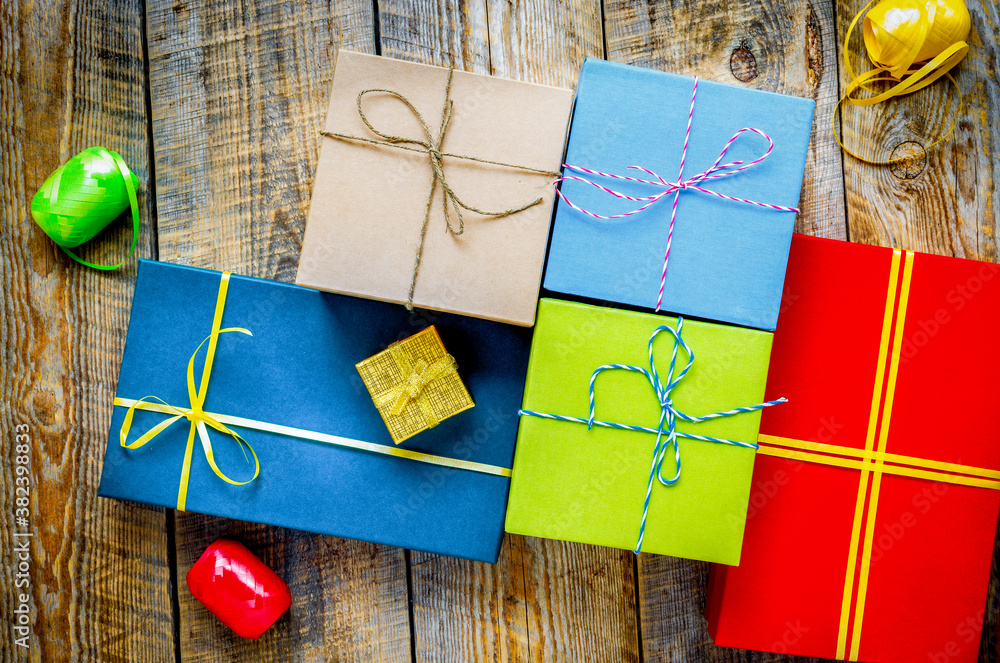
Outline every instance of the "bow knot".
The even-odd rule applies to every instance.
[[[433,382],[444,375],[457,369],[457,365],[452,355],[446,355],[429,362],[422,358],[411,361],[401,349],[395,355],[405,377],[393,387],[373,397],[377,408],[392,403],[391,414],[399,417],[410,403],[417,403],[428,428],[435,427],[440,421],[429,400],[425,397],[425,389]]]
[[[427,122],[411,101],[398,92],[386,89],[365,89],[358,94],[356,103],[359,116],[370,131],[379,138],[375,139],[335,132],[321,131],[321,135],[330,137],[363,142],[426,154],[433,172],[425,206],[424,217],[414,263],[409,291],[405,307],[412,311],[414,290],[422,256],[424,241],[429,223],[431,206],[437,186],[441,185],[446,232],[458,237],[464,233],[463,210],[494,218],[499,218],[520,212],[542,202],[542,196],[521,206],[499,211],[486,211],[468,204],[461,200],[448,182],[444,168],[444,158],[448,157],[546,175],[556,178],[560,175],[546,170],[441,151],[453,111],[454,103],[450,96],[454,67],[449,67],[440,125],[435,137]],[[420,124],[426,140],[403,137],[382,132],[375,128],[363,109],[364,96],[374,93],[383,93],[399,100],[410,110]],[[452,212],[457,219],[457,224],[452,224]]]
[[[648,342],[649,368],[624,364],[605,364],[595,369],[591,377],[589,387],[590,406],[588,419],[570,416],[523,410],[518,411],[520,415],[587,424],[589,430],[595,425],[615,429],[637,431],[655,434],[655,443],[635,553],[640,552],[644,536],[653,484],[657,480],[665,486],[671,486],[679,481],[681,473],[679,439],[684,438],[729,445],[756,450],[759,446],[754,443],[731,440],[682,432],[676,429],[678,419],[693,423],[754,411],[786,402],[784,398],[699,416],[689,415],[675,408],[671,395],[672,390],[681,382],[693,365],[695,355],[682,336],[683,318],[678,317],[676,328],[665,325],[658,326],[652,333]],[[660,406],[660,417],[656,428],[596,420],[595,386],[598,375],[608,370],[623,370],[641,374],[646,378],[653,390]],[[669,367],[664,381],[657,370],[653,346],[656,338],[662,332],[668,332],[674,340]],[[662,470],[668,449],[672,445],[674,449],[675,472],[671,478],[663,477]],[[687,363],[677,372],[679,350],[687,353]]]
[[[450,367],[454,367],[454,360],[448,363],[445,359],[451,359],[450,356],[436,361],[434,365],[435,370],[428,370],[429,364],[423,359],[418,359],[413,365],[406,379],[401,385],[401,391],[391,411],[393,415],[400,416],[408,403],[418,399],[426,386]]]
[[[232,485],[246,485],[255,480],[259,473],[260,463],[252,447],[237,433],[203,410],[218,336],[223,333],[236,332],[252,336],[249,330],[242,328],[218,329],[228,283],[228,274],[223,274],[213,331],[197,347],[189,360],[187,372],[187,383],[190,407],[183,409],[172,406],[156,396],[147,396],[133,403],[127,410],[120,432],[120,442],[122,447],[132,450],[142,447],[179,420],[186,419],[191,423],[182,469],[178,493],[177,510],[185,510],[194,444],[194,435],[197,430],[206,459],[212,470],[219,478]],[[227,476],[217,465],[206,426],[235,438],[245,458],[249,462],[244,447],[252,454],[255,464],[254,476],[245,481],[236,481]],[[157,401],[160,405],[156,407],[159,412],[174,415],[155,426],[130,444],[127,440],[136,408],[147,401]],[[208,347],[201,382],[196,386],[194,378],[194,362],[201,349],[208,342]]]
[[[677,182],[669,182],[652,170],[636,165],[628,167],[645,173],[655,178],[654,180],[602,172],[578,166],[563,164],[566,170],[664,188],[660,191],[647,196],[631,196],[604,186],[590,179],[577,175],[565,175],[554,182],[555,190],[560,199],[572,208],[594,218],[604,220],[624,218],[644,211],[668,195],[674,194],[668,230],[660,285],[655,310],[661,311],[668,261],[681,191],[692,190],[728,200],[779,211],[798,212],[797,208],[759,202],[727,195],[699,185],[709,180],[731,176],[756,166],[768,158],[774,148],[774,142],[765,132],[753,127],[746,127],[737,131],[724,146],[714,163],[706,170],[686,180],[683,177],[699,78],[695,77],[686,132],[681,155]],[[591,185],[617,198],[642,203],[640,207],[620,214],[602,215],[590,211],[575,204],[566,197],[557,185],[564,180],[578,181]],[[721,164],[730,147],[746,132],[756,133],[768,141],[768,148],[763,155],[748,163],[741,160]]]

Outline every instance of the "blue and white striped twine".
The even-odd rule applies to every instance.
[[[589,385],[590,403],[590,415],[588,419],[519,409],[520,415],[570,422],[587,424],[589,431],[594,425],[615,429],[652,433],[656,435],[653,458],[645,496],[643,511],[635,553],[639,554],[643,542],[654,478],[667,487],[679,481],[681,470],[681,463],[678,439],[682,438],[735,446],[755,450],[759,448],[757,444],[676,431],[676,419],[694,423],[757,410],[787,402],[785,398],[696,417],[681,412],[674,407],[669,394],[685,376],[694,362],[694,354],[682,337],[683,319],[678,316],[676,329],[666,325],[658,326],[651,335],[648,343],[649,369],[625,364],[608,364],[600,366],[593,372]],[[661,407],[659,425],[655,428],[595,420],[595,383],[598,375],[605,370],[624,370],[643,374],[653,388]],[[653,346],[655,338],[664,330],[675,337],[669,369],[666,376],[666,386],[662,383],[655,364]],[[668,447],[673,444],[676,472],[672,478],[667,479],[662,476],[662,467]],[[679,347],[689,356],[685,367],[674,377]]]

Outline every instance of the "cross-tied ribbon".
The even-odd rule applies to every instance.
[[[172,406],[156,396],[147,396],[131,404],[126,413],[120,431],[120,442],[122,447],[132,450],[142,447],[179,420],[188,419],[190,426],[178,493],[177,509],[183,511],[185,506],[194,446],[194,435],[197,430],[206,459],[212,470],[219,478],[232,485],[247,485],[259,475],[260,463],[252,447],[238,434],[203,409],[212,368],[218,336],[223,333],[236,332],[252,336],[249,330],[242,328],[219,329],[228,285],[228,274],[223,274],[212,331],[197,347],[189,360],[187,371],[187,383],[190,406],[185,409]],[[253,456],[255,468],[253,477],[246,481],[237,481],[230,478],[218,467],[206,426],[231,436],[239,443],[241,450],[245,447]],[[161,404],[156,410],[174,415],[156,425],[132,443],[127,442],[135,410],[148,401],[156,401]],[[199,352],[207,342],[208,347],[200,383],[196,386],[194,378],[194,363]],[[244,457],[249,461],[244,450]]]
[[[559,177],[559,173],[517,164],[508,163],[442,151],[442,147],[452,116],[454,103],[450,96],[454,66],[448,69],[444,101],[439,128],[436,137],[432,132],[431,128],[411,101],[397,91],[386,89],[365,89],[358,94],[356,104],[360,118],[377,139],[327,131],[319,132],[324,136],[367,143],[426,154],[432,169],[432,176],[426,201],[423,221],[413,267],[406,308],[412,310],[414,290],[421,261],[424,241],[429,223],[431,206],[437,186],[441,186],[446,229],[452,236],[461,236],[464,232],[463,209],[488,217],[499,218],[517,213],[543,202],[543,196],[521,206],[499,211],[486,211],[465,203],[452,188],[448,182],[444,166],[444,158],[454,158],[546,175],[555,178]],[[372,125],[363,108],[363,99],[367,94],[382,93],[398,99],[414,114],[423,129],[424,139],[410,138],[381,132]],[[453,224],[450,209],[454,211],[458,224]]]
[[[684,171],[699,80],[695,77],[677,181],[670,182],[651,170],[637,165],[627,167],[641,171],[655,178],[651,180],[603,172],[564,163],[564,169],[607,178],[627,181],[663,188],[655,194],[638,197],[625,194],[604,186],[588,178],[576,175],[568,175],[555,180],[556,193],[567,205],[593,218],[605,220],[623,218],[643,212],[663,198],[673,193],[673,200],[658,296],[655,311],[661,309],[668,263],[680,194],[684,191],[696,191],[732,201],[779,211],[798,212],[797,208],[765,203],[727,195],[701,185],[711,180],[732,176],[749,169],[764,161],[772,152],[775,143],[765,132],[753,127],[742,128],[729,139],[710,168],[688,179],[684,179]],[[579,206],[568,199],[558,187],[558,183],[565,180],[574,180],[589,184],[617,198],[643,203],[640,207],[620,214],[600,215]],[[728,150],[746,132],[756,133],[768,140],[768,149],[763,155],[749,162],[738,160],[722,164]]]
[[[442,356],[429,363],[421,357],[412,362],[409,355],[398,346],[394,346],[390,349],[394,358],[405,374],[404,380],[373,397],[376,407],[382,408],[391,403],[391,415],[400,416],[411,401],[418,405],[428,428],[438,425],[440,421],[424,391],[429,384],[446,374],[457,369],[456,362],[451,355]]]
[[[589,418],[583,418],[521,410],[518,414],[563,421],[587,424],[588,430],[595,426],[651,433],[656,435],[637,543],[634,552],[638,555],[642,546],[654,482],[658,481],[665,486],[672,486],[680,480],[681,473],[680,438],[699,440],[757,450],[758,444],[681,432],[676,429],[678,420],[695,423],[757,410],[787,402],[784,398],[699,416],[688,415],[676,408],[670,394],[688,373],[694,362],[694,353],[682,337],[683,319],[678,316],[676,329],[667,325],[661,325],[652,332],[648,342],[649,370],[643,367],[624,364],[607,364],[597,367],[592,374],[589,385]],[[659,422],[655,428],[601,421],[596,419],[595,385],[598,375],[607,370],[622,370],[643,374],[653,389],[660,407]],[[668,371],[663,381],[655,365],[654,340],[662,332],[668,332],[674,339]],[[662,469],[670,445],[674,450],[675,471],[671,478],[664,477]],[[678,355],[681,348],[687,355],[687,361],[682,370],[677,373]]]

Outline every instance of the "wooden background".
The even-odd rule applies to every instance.
[[[836,116],[848,141],[871,154],[909,154],[909,162],[890,168],[871,167],[842,156],[832,137],[831,118],[844,78],[839,41],[861,0],[283,0],[229,0],[0,0],[0,180],[2,184],[0,380],[0,660],[189,662],[366,661],[791,661],[786,657],[713,648],[702,620],[707,564],[510,535],[497,566],[100,499],[96,494],[136,266],[106,275],[70,263],[29,219],[29,199],[51,171],[82,148],[99,143],[120,152],[142,181],[142,256],[288,281],[294,279],[329,86],[339,47],[538,82],[573,87],[583,57],[592,56],[814,98],[818,104],[798,223],[800,232],[996,262],[1000,139],[1000,85],[997,78],[999,12],[993,0],[972,0],[972,50],[957,72],[966,103],[952,141],[926,155],[920,146],[948,120],[949,86],[940,84],[904,102],[862,111],[842,108]],[[291,612],[258,641],[240,641],[192,598],[182,579],[203,548],[223,533],[244,541],[289,583],[295,600]],[[16,649],[10,625],[16,603],[12,567],[14,426],[24,423],[32,429],[31,650]],[[995,561],[980,660],[998,662],[998,567]],[[122,220],[84,253],[92,259],[113,259],[129,236]]]

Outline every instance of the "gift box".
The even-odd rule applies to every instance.
[[[814,101],[587,58],[580,74],[561,187],[564,198],[558,201],[544,282],[548,291],[770,330],[776,327],[787,257],[801,185],[812,124]]]
[[[378,354],[357,364],[358,371],[393,439],[397,444],[428,428],[434,427],[444,419],[471,408],[474,404],[458,373],[454,358],[448,354],[435,327],[431,326],[406,339],[394,343]]]
[[[551,218],[554,179],[558,176],[572,102],[572,91],[345,51],[339,52],[296,283],[324,290],[529,326],[533,324]]]
[[[130,322],[121,366],[99,492],[103,496],[491,562],[498,558],[520,402],[528,356],[528,329],[443,313],[430,318],[458,365],[460,375],[477,404],[396,447],[355,366],[430,322],[396,305],[321,292],[292,285],[143,260],[139,266]]]
[[[545,299],[540,302],[528,371],[506,522],[507,532],[708,560],[739,561],[760,412],[738,412],[699,422],[682,421],[680,415],[699,416],[757,404],[763,396],[771,333],[685,320],[679,331],[683,344],[673,342],[679,322],[665,316]],[[679,455],[670,439],[670,415],[675,417]],[[672,485],[663,485],[654,474],[668,482],[680,475]],[[688,370],[684,370],[691,353],[695,357]]]
[[[776,331],[767,391],[789,397],[787,405],[764,412],[740,567],[714,566],[706,610],[710,633],[717,645],[817,657],[884,663],[923,661],[971,663],[977,660],[1000,501],[1000,406],[994,384],[1000,368],[1000,349],[981,335],[1000,324],[1000,268],[992,264],[795,236],[789,260],[786,303]]]

